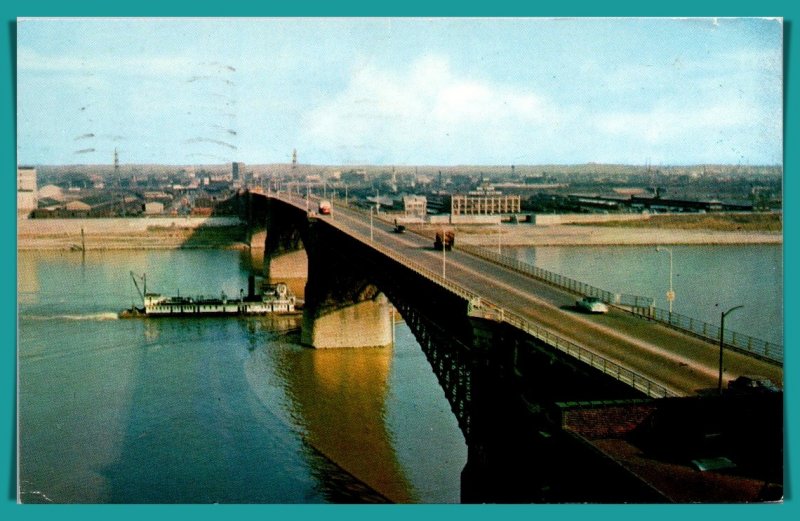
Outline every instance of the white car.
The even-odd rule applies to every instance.
[[[609,309],[607,305],[603,301],[596,297],[584,297],[583,299],[576,301],[576,307],[580,310],[590,313],[607,313]]]

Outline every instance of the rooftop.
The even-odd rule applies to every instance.
[[[668,501],[679,503],[738,503],[780,501],[783,495],[783,447],[782,392],[756,395],[730,395],[609,403],[579,403],[561,404],[562,427],[656,491]]]

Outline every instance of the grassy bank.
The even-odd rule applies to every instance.
[[[746,232],[782,232],[782,213],[708,213],[707,214],[661,215],[653,215],[649,219],[639,220],[613,221],[593,223],[590,226],[637,228],[653,228],[707,231]],[[576,224],[576,226],[583,226],[583,224]]]

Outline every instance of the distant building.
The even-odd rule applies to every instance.
[[[65,198],[61,187],[54,185],[46,185],[37,191],[37,195],[40,200],[45,199],[51,199],[57,201],[64,201]]]
[[[191,216],[202,217],[210,217],[213,213],[213,208],[209,207],[194,207],[191,211]]]
[[[519,195],[453,195],[451,198],[451,215],[480,215],[501,214],[520,213],[521,209],[521,199]]]
[[[18,186],[17,209],[18,213],[28,213],[36,209],[38,204],[37,195],[37,175],[35,167],[25,166],[18,166]]]
[[[145,206],[144,211],[146,215],[159,215],[164,213],[164,204],[159,202],[146,202],[144,206]]]
[[[424,196],[412,195],[414,196],[407,196],[403,197],[403,205],[406,216],[421,217],[425,216],[427,212],[427,198]]]
[[[245,164],[241,162],[233,162],[231,166],[231,177],[234,182],[241,182],[243,179],[245,171]]]
[[[92,209],[90,205],[81,201],[71,201],[65,204],[65,209],[70,212],[87,212]]]
[[[451,204],[452,196],[448,193],[440,191],[438,192],[430,193],[427,197],[427,210],[431,213],[436,214],[447,213],[451,208]]]
[[[368,177],[366,170],[362,169],[357,170],[351,170],[347,172],[343,172],[340,177],[341,181],[349,185],[359,185],[367,183]]]
[[[37,175],[35,167],[23,166],[18,166],[18,191],[37,192]]]

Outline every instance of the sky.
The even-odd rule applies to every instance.
[[[120,163],[205,164],[238,161],[252,164],[289,163],[295,148],[299,164],[494,165],[612,163],[666,165],[705,164],[782,165],[783,71],[783,25],[780,19],[531,18],[473,19],[354,18],[56,19],[19,19],[17,33],[17,164],[110,164],[117,148]]]

